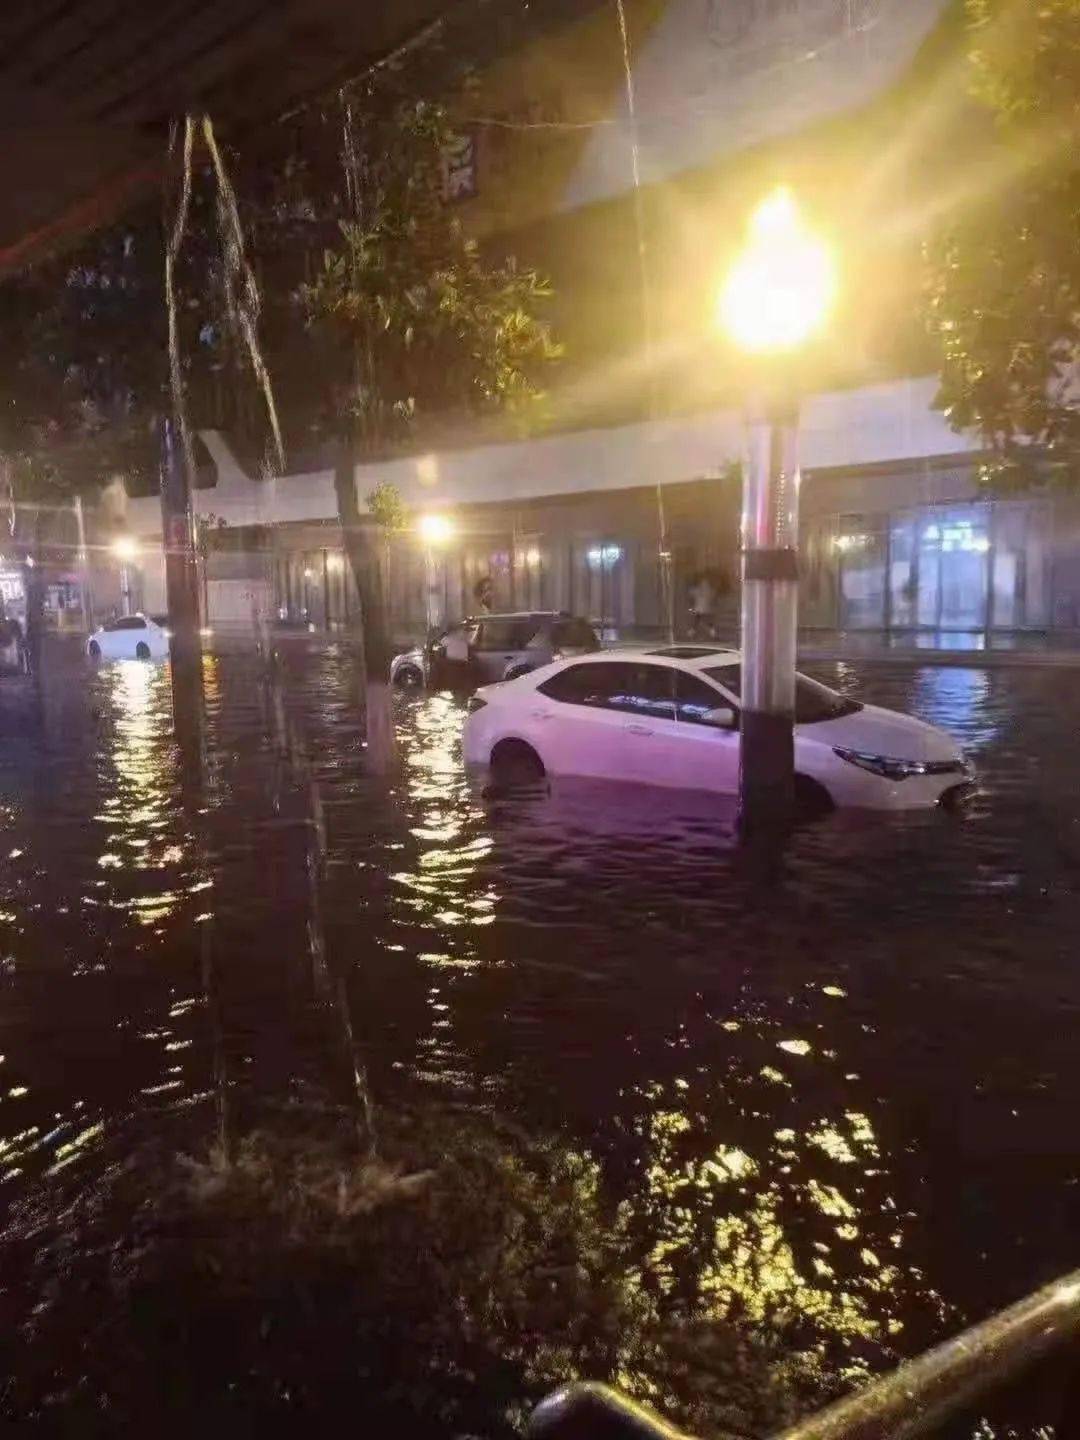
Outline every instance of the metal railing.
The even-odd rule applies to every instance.
[[[1080,1271],[1075,1271],[953,1338],[782,1433],[776,1440],[902,1440],[923,1434],[989,1391],[1001,1386],[1080,1333]],[[543,1401],[533,1413],[529,1430],[530,1440],[692,1440],[651,1411],[603,1384],[583,1383],[566,1386]]]

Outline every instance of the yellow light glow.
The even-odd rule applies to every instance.
[[[837,286],[836,267],[828,246],[807,227],[790,190],[781,187],[762,203],[751,219],[747,245],[734,264],[720,292],[717,315],[723,331],[742,348],[753,353],[785,352],[798,348],[823,328],[834,305]]]
[[[453,539],[456,532],[453,521],[445,515],[433,513],[421,515],[418,525],[419,534],[425,544],[431,546],[438,546],[447,544]]]
[[[119,535],[112,540],[111,550],[115,557],[123,562],[133,561],[139,553],[139,545],[135,537],[128,535]]]

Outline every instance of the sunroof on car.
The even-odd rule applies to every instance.
[[[712,647],[685,645],[677,645],[658,649],[648,652],[651,655],[670,658],[699,658],[721,654],[728,653],[726,647]]]

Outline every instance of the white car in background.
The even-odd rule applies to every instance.
[[[490,767],[497,781],[569,775],[730,794],[738,791],[741,670],[739,652],[692,645],[611,651],[551,664],[520,678],[478,690],[464,728],[464,758],[469,765]],[[951,802],[970,788],[970,774],[956,742],[945,732],[911,717],[846,698],[801,674],[796,680],[795,755],[797,798],[810,809],[844,807],[907,810]]]
[[[170,632],[156,619],[140,614],[114,618],[106,622],[88,637],[86,649],[88,656],[94,661],[128,659],[155,660],[168,658]]]

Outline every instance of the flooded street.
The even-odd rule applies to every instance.
[[[797,833],[782,854],[737,849],[729,809],[688,796],[565,785],[550,795],[485,800],[460,767],[461,703],[443,695],[398,700],[403,770],[387,784],[365,777],[353,671],[344,650],[287,646],[279,684],[264,682],[251,655],[207,657],[204,785],[193,784],[173,741],[168,669],[128,662],[92,673],[76,663],[51,675],[42,725],[15,692],[1,692],[0,1135],[7,1196],[75,1167],[90,1175],[109,1137],[151,1132],[166,1111],[209,1104],[219,1066],[238,1105],[347,1091],[350,1068],[325,1013],[343,1002],[378,1112],[439,1101],[497,1114],[594,1156],[623,1211],[639,1281],[665,1303],[689,1296],[766,1326],[779,1319],[842,1373],[909,1351],[1078,1263],[1080,1209],[1080,970],[1076,967],[1080,846],[1080,671],[832,664],[808,668],[847,693],[909,711],[954,733],[977,767],[982,791],[964,815],[834,816]]]

